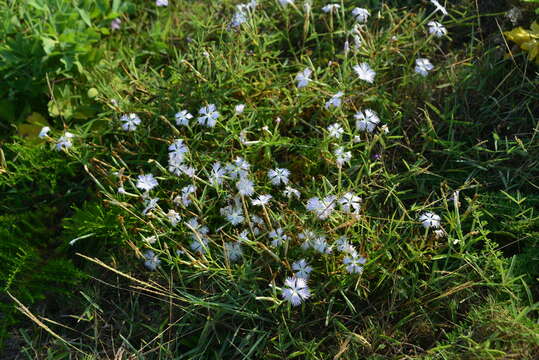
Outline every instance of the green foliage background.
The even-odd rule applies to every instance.
[[[115,349],[114,336],[121,333],[123,346],[136,355],[157,337],[160,357],[169,358],[182,352],[188,358],[233,358],[240,353],[249,358],[329,358],[345,348],[347,358],[385,359],[407,354],[427,359],[494,358],[509,356],[531,359],[539,353],[538,327],[539,227],[537,185],[539,181],[537,115],[539,108],[536,71],[519,56],[512,61],[502,59],[494,44],[481,31],[496,32],[489,19],[509,5],[477,10],[466,0],[451,5],[455,16],[448,24],[453,41],[442,41],[437,49],[427,49],[412,35],[425,11],[416,1],[369,1],[369,8],[391,14],[379,22],[372,47],[380,51],[379,67],[406,69],[413,61],[392,48],[391,31],[399,14],[395,8],[413,7],[397,42],[403,53],[432,53],[433,62],[456,66],[446,79],[437,77],[436,87],[403,77],[397,85],[380,86],[366,98],[403,133],[371,148],[362,148],[364,172],[375,180],[357,185],[369,189],[370,212],[383,218],[389,209],[396,209],[392,216],[408,217],[407,208],[419,208],[418,199],[430,202],[433,192],[442,195],[462,186],[462,212],[453,209],[450,203],[440,205],[447,214],[448,225],[462,245],[421,248],[412,242],[422,235],[392,219],[376,221],[360,235],[373,239],[373,252],[380,261],[366,280],[372,292],[366,293],[345,277],[325,284],[319,291],[328,298],[301,313],[291,313],[275,306],[262,306],[252,297],[268,284],[254,281],[257,263],[247,263],[234,270],[234,278],[226,276],[228,269],[217,260],[211,269],[184,270],[170,254],[164,272],[148,275],[128,248],[139,246],[145,224],[124,212],[107,197],[116,184],[106,165],[152,168],[145,160],[149,154],[161,161],[167,157],[159,136],[167,131],[177,103],[193,109],[208,100],[231,107],[246,98],[257,105],[257,116],[228,124],[230,137],[208,140],[195,132],[190,133],[202,163],[214,161],[204,150],[213,147],[236,147],[239,131],[272,124],[276,115],[290,121],[281,138],[270,139],[267,146],[246,148],[245,155],[264,169],[276,159],[289,162],[294,169],[315,175],[331,171],[327,165],[313,165],[322,153],[329,146],[302,134],[313,134],[309,122],[326,121],[314,110],[319,98],[307,94],[299,106],[288,84],[298,70],[294,64],[312,61],[313,68],[324,68],[336,51],[321,23],[310,24],[313,36],[305,38],[304,20],[289,13],[286,21],[262,15],[256,20],[265,36],[258,44],[250,32],[226,33],[225,28],[237,2],[180,1],[166,9],[156,9],[151,2],[31,0],[18,2],[0,1],[0,156],[0,268],[2,339],[19,334],[13,330],[23,324],[24,349],[37,347],[59,358],[74,351],[64,343],[45,336],[21,318],[7,292],[42,314],[81,313],[77,321],[69,324],[94,338],[78,337],[77,347],[101,359],[104,355],[100,348]],[[75,252],[101,258],[128,274],[165,284],[181,281],[170,295],[180,306],[171,311],[172,303],[143,297],[140,292],[119,290],[128,284],[74,256]],[[63,128],[76,133],[79,139],[69,154],[52,150],[50,144],[35,137],[40,128],[48,123],[59,135]],[[139,113],[149,125],[129,141],[121,142],[116,120],[120,111]],[[110,31],[110,20],[119,17],[123,20],[121,31]],[[116,290],[90,282],[92,277],[117,284]],[[377,152],[383,153],[384,167],[369,160]],[[201,53],[202,48],[211,54],[211,63]],[[56,327],[64,335],[73,337],[73,332]],[[394,244],[397,234],[408,242]],[[179,324],[169,328],[173,316]],[[273,2],[265,9],[277,11]],[[343,1],[348,8],[356,2]]]

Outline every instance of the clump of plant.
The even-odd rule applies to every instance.
[[[144,52],[136,41],[125,39],[127,58],[101,62],[95,74],[114,70],[114,77],[95,77],[100,100],[111,109],[100,114],[98,128],[73,129],[43,128],[41,135],[58,155],[83,162],[105,206],[117,209],[117,228],[109,234],[125,239],[129,253],[115,258],[116,267],[83,254],[84,258],[134,282],[129,295],[147,294],[156,308],[144,316],[144,327],[130,318],[128,335],[122,337],[124,347],[142,356],[158,351],[168,357],[178,354],[193,358],[253,357],[264,358],[394,357],[404,353],[419,356],[443,351],[436,344],[452,340],[447,334],[467,320],[467,313],[489,296],[508,300],[516,308],[524,307],[514,294],[521,289],[499,249],[478,196],[488,184],[481,177],[482,160],[490,165],[490,150],[466,145],[479,134],[464,127],[457,114],[444,113],[433,104],[443,104],[470,63],[444,52],[451,42],[450,11],[437,1],[411,9],[361,8],[342,3],[326,4],[282,0],[272,3],[219,4],[215,10],[195,3],[187,10],[207,20],[183,24],[174,16],[181,5],[157,0],[156,7],[170,9],[170,15],[159,20],[179,26],[169,33],[185,35],[185,41],[172,39],[182,49],[168,48],[163,59]],[[108,232],[82,213],[85,225],[71,246],[81,250],[96,232],[105,238]],[[504,352],[506,342],[484,353]],[[516,146],[511,142],[498,139],[495,146]],[[170,338],[149,349],[153,341]]]

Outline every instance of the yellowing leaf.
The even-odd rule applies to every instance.
[[[17,127],[18,131],[18,135],[24,138],[28,138],[33,139],[37,138],[40,131],[42,127],[38,125],[30,124],[21,124]]]
[[[528,57],[531,62],[532,60],[533,62],[534,58],[539,65],[539,43],[537,40],[533,40],[523,43],[521,46],[522,49],[528,52]]]
[[[504,34],[508,40],[512,41],[519,45],[520,48],[528,53],[528,59],[532,62],[535,58],[535,62],[539,65],[539,24],[535,22],[531,26],[531,30],[527,30],[521,27],[516,28],[508,32],[504,32]]]
[[[507,38],[507,39],[516,43],[520,46],[522,43],[532,40],[530,32],[526,30],[521,27],[518,27],[508,32],[504,32],[504,34]]]
[[[31,113],[26,119],[26,121],[27,123],[41,126],[45,126],[49,125],[47,121],[44,116],[39,113],[35,112]]]

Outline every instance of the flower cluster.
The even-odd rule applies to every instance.
[[[356,107],[354,94],[341,83],[333,89],[323,82],[324,72],[312,65],[295,67],[291,76],[286,80],[299,98],[315,88],[325,95],[315,107],[331,119],[322,126],[323,144],[328,147],[320,158],[332,164],[330,171],[338,174],[339,183],[314,190],[302,186],[309,180],[294,163],[278,158],[257,162],[249,151],[216,154],[206,163],[207,153],[198,153],[199,144],[186,134],[197,133],[197,139],[228,131],[230,122],[246,120],[257,104],[248,103],[248,108],[237,98],[230,102],[208,103],[214,99],[189,107],[184,104],[174,108],[175,138],[162,139],[159,153],[169,157],[166,166],[160,166],[158,155],[148,163],[156,163],[154,175],[138,169],[124,176],[128,181],[121,180],[116,194],[124,202],[137,198],[137,209],[151,225],[154,235],[143,239],[144,246],[153,248],[144,252],[144,265],[152,271],[161,266],[157,246],[172,233],[180,239],[175,245],[177,254],[199,260],[220,258],[228,267],[246,260],[253,246],[281,261],[287,274],[281,274],[284,284],[280,289],[282,298],[293,306],[298,306],[313,296],[308,284],[309,279],[319,276],[317,264],[321,261],[338,261],[338,271],[343,277],[360,276],[368,265],[366,248],[357,245],[358,238],[347,239],[335,223],[354,222],[366,218],[368,199],[365,191],[347,177],[357,169],[357,150],[363,137],[366,143],[389,132],[387,112],[377,108],[377,104]],[[342,71],[349,71],[358,87],[367,88],[380,81],[381,67],[372,59],[354,61]],[[367,38],[361,38],[373,21],[369,9],[356,7],[346,14],[353,17],[353,31],[346,31],[346,52],[352,46],[358,49]],[[227,29],[235,29],[227,35],[234,35],[252,17],[257,6],[257,0],[237,5]],[[152,128],[145,114],[143,127],[141,118],[135,113],[120,114],[118,132],[129,138],[137,129]],[[443,233],[440,216],[427,211],[418,217],[425,229],[434,229],[438,238]],[[415,60],[415,80],[428,75],[435,67],[428,59],[420,57]],[[256,131],[246,126],[241,132],[232,134],[237,148],[245,148],[251,143],[246,138]],[[445,37],[448,31],[441,23],[431,20],[428,24],[429,39]],[[332,3],[320,8],[331,19],[345,13],[342,4]],[[67,132],[55,143],[58,150],[71,148],[73,135]],[[279,0],[285,12],[299,10],[294,0]],[[274,130],[268,124],[261,129],[269,134],[279,132],[279,117]],[[446,15],[446,10],[436,0],[431,0],[437,11]],[[178,185],[168,194],[164,185],[170,181]],[[50,129],[46,126],[40,133],[40,138],[47,138]],[[169,1],[158,0],[155,5],[165,8]],[[353,124],[339,120],[349,116]],[[129,183],[137,194],[129,193]],[[378,152],[374,157],[381,161],[382,157]],[[304,11],[317,11],[309,6]],[[355,113],[345,114],[352,107]],[[182,242],[183,237],[187,238],[186,247]]]

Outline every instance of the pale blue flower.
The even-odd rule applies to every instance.
[[[71,140],[74,136],[75,135],[69,132],[65,132],[63,136],[62,136],[58,139],[56,144],[55,147],[57,151],[61,151],[62,149],[66,149],[71,148],[73,144],[72,144]]]
[[[236,184],[239,194],[243,195],[244,196],[251,196],[254,192],[254,186],[253,182],[246,178],[241,178]]]
[[[199,124],[205,126],[210,127],[214,127],[218,118],[219,118],[220,114],[216,111],[216,107],[214,104],[210,104],[204,107],[203,107],[199,110],[199,114],[201,115],[198,119]]]
[[[353,69],[356,73],[359,78],[369,83],[373,83],[376,75],[376,72],[372,69],[368,63],[364,62],[353,66]]]
[[[342,99],[341,99],[344,94],[342,91],[339,91],[328,100],[325,105],[325,108],[328,109],[331,107],[336,107],[334,108],[340,107],[342,103]]]
[[[192,113],[191,115],[187,110],[183,110],[181,111],[176,113],[175,116],[175,120],[177,125],[185,126],[189,126],[189,122],[193,117]]]
[[[367,22],[368,17],[370,16],[370,12],[366,9],[362,8],[355,8],[352,10],[352,14],[357,22],[359,23],[363,23]]]
[[[427,24],[429,27],[429,34],[439,38],[442,37],[447,34],[447,29],[440,23],[435,21],[431,21]]]
[[[441,217],[438,215],[434,213],[430,212],[426,212],[422,214],[421,214],[419,218],[419,220],[425,228],[438,228],[440,227]]]
[[[331,215],[335,208],[335,204],[336,196],[327,196],[322,199],[315,197],[309,199],[306,206],[307,210],[308,210],[316,214],[318,218],[323,220],[328,218]]]
[[[225,243],[225,253],[229,261],[233,262],[237,261],[242,258],[243,252],[240,243],[236,243],[229,242]]]
[[[356,120],[356,126],[360,131],[364,131],[373,132],[376,127],[380,121],[379,117],[378,117],[377,113],[370,109],[367,109],[363,112],[358,112],[353,116]]]
[[[145,191],[149,191],[158,186],[158,181],[154,178],[153,174],[146,174],[144,175],[139,175],[137,179],[136,187],[140,189]]]
[[[280,246],[284,242],[288,240],[288,237],[284,232],[282,228],[277,228],[269,233],[269,235],[268,235],[272,240],[271,242],[272,246],[276,247]]]
[[[416,64],[415,68],[415,72],[419,74],[425,78],[428,74],[434,67],[428,59],[424,58],[419,58],[415,61]]]
[[[44,127],[42,127],[38,136],[40,138],[46,138],[44,137],[48,136],[48,132],[50,131],[50,127],[46,126]]]
[[[293,269],[295,273],[295,277],[300,278],[308,279],[313,269],[307,262],[305,259],[300,259],[292,264],[292,269]]]
[[[330,137],[335,137],[333,138],[339,139],[341,138],[344,131],[343,127],[339,124],[338,123],[334,123],[334,124],[329,125],[327,129]]]
[[[143,255],[144,255],[145,260],[144,264],[149,270],[154,271],[158,267],[161,262],[161,261],[155,253],[151,250],[146,250]]]
[[[357,273],[362,273],[363,269],[363,265],[366,263],[366,259],[358,254],[354,252],[343,259],[343,264],[346,265],[346,270],[350,273],[352,274]]]
[[[282,289],[282,297],[289,302],[294,306],[298,306],[304,301],[308,299],[311,295],[309,288],[308,288],[306,280],[302,278],[290,277],[285,280],[285,283]]]
[[[284,168],[278,168],[274,169],[270,169],[268,172],[268,177],[270,181],[273,185],[277,186],[281,184],[285,185],[288,184],[289,180],[290,172],[288,169]]]
[[[125,131],[135,131],[137,127],[141,122],[141,121],[137,114],[131,113],[129,114],[125,114],[120,117],[120,121],[124,124],[122,124],[122,129]]]
[[[257,197],[259,198],[252,200],[252,205],[257,206],[263,206],[265,205],[271,200],[272,196],[268,194],[264,194],[259,196]]]
[[[296,81],[298,82],[297,86],[298,88],[302,88],[307,86],[311,80],[310,78],[312,74],[312,70],[309,68],[307,68],[297,74],[296,77]]]

